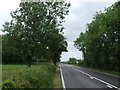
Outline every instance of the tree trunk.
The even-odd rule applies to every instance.
[[[33,57],[29,56],[27,58],[27,66],[30,67],[31,67],[32,63],[32,58]]]
[[[82,53],[83,51],[83,57],[85,61],[86,59],[86,55],[84,46],[83,44]]]
[[[54,60],[54,65],[57,66],[56,64],[56,60]]]

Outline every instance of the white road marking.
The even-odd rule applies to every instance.
[[[107,85],[107,87],[112,88],[110,85]]]
[[[85,73],[87,76],[92,77],[90,74]]]
[[[94,79],[94,77],[89,77],[92,79]]]
[[[61,65],[60,64],[60,69],[62,81],[62,85],[64,90],[66,90],[64,79],[62,73]]]
[[[73,68],[73,69],[82,73],[84,73],[84,75],[86,75],[90,77],[90,78],[93,77],[91,78],[99,81],[105,84],[107,84],[107,87],[111,88],[112,87],[116,88],[116,89],[120,90],[120,88],[109,83],[100,79],[93,76],[82,71],[75,68]]]

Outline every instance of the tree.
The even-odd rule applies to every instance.
[[[64,22],[65,15],[67,15],[69,11],[68,10],[70,4],[68,4],[64,2],[53,2],[55,3],[49,2],[27,2],[23,3],[20,3],[20,5],[18,9],[15,10],[17,11],[11,12],[12,20],[10,23],[9,30],[4,29],[3,31],[6,32],[11,37],[15,39],[14,42],[17,44],[13,46],[19,51],[19,53],[26,62],[29,67],[31,66],[32,62],[32,58],[34,57],[38,58],[43,57],[47,59],[50,59],[46,55],[51,53],[53,52],[55,58],[55,55],[57,58],[55,59],[58,59],[58,57],[61,53],[63,50],[58,47],[66,48],[62,42],[64,42],[65,39],[61,39],[59,40],[60,37],[56,37],[52,38],[54,36],[61,35],[61,36],[63,35],[59,33],[62,33],[63,29],[62,22]],[[58,51],[54,49],[56,51],[49,50],[50,46],[51,48],[54,47],[49,45],[52,45],[48,43],[51,41],[54,45],[59,45],[55,48],[59,48],[60,50]],[[48,35],[51,33],[52,36],[49,38],[48,39]],[[49,55],[52,60],[53,58],[54,60],[53,55]],[[62,45],[60,44],[61,42],[62,44]],[[55,40],[54,42],[52,41]],[[17,47],[20,46],[19,48]],[[52,56],[52,58],[51,57]]]
[[[16,43],[16,40],[18,40],[17,37],[9,36],[11,35],[6,32],[4,33],[7,33],[1,36],[2,38],[2,62],[5,63],[23,63],[21,56],[20,55],[22,54],[20,54],[18,49],[17,48],[20,48],[20,45],[18,44],[22,43],[20,41]],[[13,29],[13,27],[9,25],[11,24],[8,22],[4,22],[6,23],[2,26],[4,27],[3,32],[5,29],[5,31],[9,31]],[[15,46],[17,46],[17,47],[16,49]],[[8,32],[10,33],[12,32]]]
[[[23,63],[23,61],[20,55],[18,54],[20,54],[18,50],[18,49],[15,48],[14,45],[18,44],[14,42],[15,40],[15,39],[6,34],[4,35],[2,35],[2,63],[14,63],[12,64],[17,63]],[[18,45],[18,47],[19,47],[19,46]]]
[[[60,56],[63,51],[67,51],[66,46],[67,48],[67,41],[66,43],[65,39],[63,35],[58,33],[59,32],[50,32],[48,36],[48,37],[47,41],[48,39],[49,51],[52,53],[50,54],[52,59],[55,65],[57,61],[60,61],[60,57],[62,56]]]
[[[78,49],[80,50],[78,51],[82,51],[84,59],[85,59],[85,55],[86,51],[85,46],[86,41],[85,43],[86,37],[84,33],[80,33],[79,38],[78,37],[76,41],[74,41],[74,46]]]
[[[0,34],[0,60],[1,62],[2,60],[2,36]],[[1,64],[3,63],[0,62],[0,63]]]
[[[93,21],[87,25],[87,29],[85,33],[81,33],[79,37],[74,41],[75,45],[79,50],[83,52],[84,57],[86,66],[98,68],[110,70],[120,71],[119,65],[120,67],[119,58],[120,58],[118,54],[120,53],[120,48],[119,50],[120,44],[119,45],[120,37],[119,39],[120,35],[119,24],[120,20],[119,18],[120,12],[120,1],[119,1],[117,2],[111,6],[105,9],[104,12],[97,12],[93,19]]]

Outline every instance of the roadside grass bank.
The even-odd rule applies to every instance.
[[[72,65],[84,68],[92,70],[98,71],[106,73],[113,75],[120,75],[120,72],[118,72],[106,70],[95,68],[87,67],[75,64],[70,64],[68,65]]]
[[[53,88],[53,83],[54,75],[56,70],[56,66],[54,64],[50,63],[41,63],[37,65],[32,65],[31,68],[29,68],[25,65],[3,65],[2,68],[2,88]]]
[[[62,81],[61,76],[60,72],[61,74],[60,70],[60,66],[58,64],[56,70],[56,71],[54,79],[54,87],[52,88],[63,88],[62,85]]]

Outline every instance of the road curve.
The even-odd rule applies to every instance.
[[[120,77],[118,76],[109,75],[105,73],[99,72],[96,71],[83,68],[71,65],[63,64],[60,65],[63,79],[65,89],[66,88],[98,88],[111,89],[109,88],[113,89],[120,90]]]

